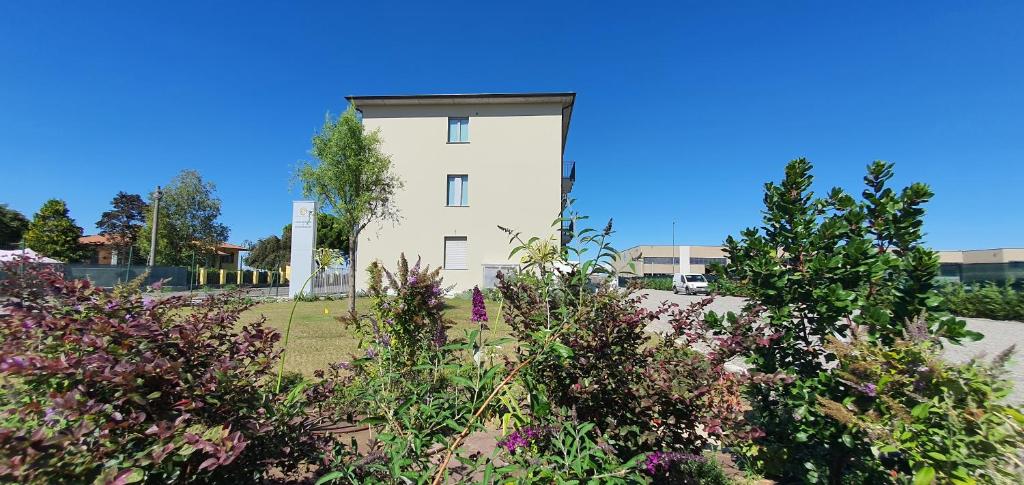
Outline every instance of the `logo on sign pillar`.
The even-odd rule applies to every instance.
[[[293,221],[293,227],[298,228],[310,228],[312,225],[312,220],[314,212],[310,207],[299,207]]]

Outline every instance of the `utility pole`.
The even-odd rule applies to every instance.
[[[159,219],[159,213],[160,201],[162,194],[161,187],[157,185],[157,189],[154,195],[153,224],[152,228],[150,249],[147,266],[151,267],[155,265],[155,259],[157,243],[157,239]]]

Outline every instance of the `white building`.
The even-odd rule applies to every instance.
[[[551,228],[575,179],[574,164],[562,161],[575,98],[575,93],[528,93],[520,94],[471,94],[392,96],[353,96],[346,98],[360,111],[367,130],[380,129],[384,152],[392,157],[394,169],[406,186],[395,196],[401,220],[368,226],[360,236],[357,263],[359,290],[366,287],[365,268],[376,259],[391,269],[403,251],[412,264],[420,256],[424,264],[442,268],[445,285],[456,285],[453,291],[463,291],[476,285],[489,286],[497,269],[519,263],[509,258],[509,236],[497,228],[498,224],[521,232],[526,237],[538,236],[560,242],[560,228]]]

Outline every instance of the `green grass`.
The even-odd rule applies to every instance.
[[[316,369],[325,369],[331,363],[352,360],[353,356],[362,356],[365,351],[359,348],[359,338],[354,329],[345,327],[334,318],[347,313],[347,300],[298,302],[291,331],[288,354],[285,364],[285,372],[299,372],[310,377]],[[248,323],[263,315],[267,317],[267,325],[282,332],[282,339],[278,345],[283,345],[283,336],[293,302],[288,301],[260,304],[243,314],[241,322]],[[465,331],[476,328],[470,321],[472,307],[469,298],[456,298],[447,300],[446,317],[454,322],[449,331],[449,338],[463,337]],[[490,340],[509,335],[509,326],[503,322],[496,322],[498,307],[497,302],[487,301],[487,309],[490,320],[486,338]],[[359,298],[357,302],[357,311],[364,313],[369,310],[369,299]]]

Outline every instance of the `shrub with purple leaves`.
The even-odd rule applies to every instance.
[[[48,268],[29,268],[21,275],[15,266],[7,266],[8,279],[0,282],[0,433],[0,481],[26,483],[235,482],[262,478],[272,468],[284,473],[297,469],[301,463],[319,459],[324,442],[313,434],[304,415],[300,389],[286,396],[269,394],[265,385],[271,378],[278,334],[259,321],[239,326],[239,316],[248,304],[233,295],[212,296],[193,308],[185,298],[153,299],[123,291],[107,292],[83,280],[67,280]]]
[[[665,303],[651,311],[643,306],[644,296],[629,290],[598,289],[592,292],[578,292],[567,298],[545,298],[527,276],[512,281],[499,275],[499,286],[504,298],[505,318],[518,340],[529,344],[520,347],[518,359],[534,359],[523,372],[525,384],[531,395],[532,412],[541,420],[548,419],[545,404],[550,403],[552,408],[569,408],[579,420],[594,423],[602,434],[617,443],[616,451],[621,458],[662,449],[697,452],[709,445],[720,445],[734,439],[745,439],[755,432],[744,420],[746,405],[742,399],[742,386],[748,377],[730,373],[724,365],[740,348],[732,336],[712,339],[703,328],[701,313],[710,299],[686,310]],[[563,352],[537,352],[548,322],[547,307],[566,315],[557,341]],[[672,338],[657,338],[645,331],[648,324],[661,318],[669,320],[673,326]],[[708,356],[694,350],[698,346],[713,350]]]

